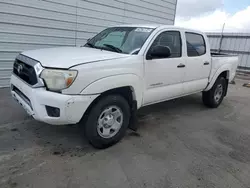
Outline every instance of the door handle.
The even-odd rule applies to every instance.
[[[186,66],[184,64],[180,64],[176,67],[179,68],[184,68]]]
[[[210,63],[209,62],[205,62],[204,65],[209,65]]]

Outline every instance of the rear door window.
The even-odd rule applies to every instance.
[[[205,41],[203,36],[199,34],[186,32],[187,51],[187,55],[190,57],[201,56],[205,54],[206,54],[206,46]]]

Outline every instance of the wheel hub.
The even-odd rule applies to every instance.
[[[119,131],[122,126],[123,122],[123,113],[121,109],[117,106],[111,106],[103,110],[98,119],[97,126],[97,131],[100,136],[104,138],[110,138],[116,135]]]
[[[215,91],[214,98],[216,102],[219,102],[223,94],[223,86],[220,84],[219,84],[216,89]]]
[[[109,114],[105,116],[103,122],[105,128],[109,128],[112,127],[113,123],[114,125],[114,116],[111,114]]]

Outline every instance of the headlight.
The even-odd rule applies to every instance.
[[[44,69],[41,74],[40,76],[44,81],[48,89],[52,91],[60,91],[69,87],[74,81],[77,75],[77,71],[75,70],[66,70],[48,69]]]

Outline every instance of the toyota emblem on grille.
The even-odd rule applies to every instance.
[[[19,64],[17,68],[18,75],[19,74],[21,73],[23,69],[23,65],[21,64]]]

